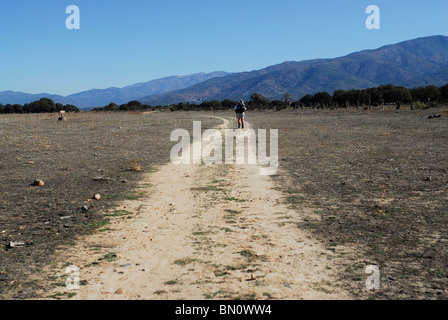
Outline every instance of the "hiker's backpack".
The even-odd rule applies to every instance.
[[[235,110],[236,113],[243,113],[245,112],[245,108],[243,104],[242,103],[238,103],[237,108]]]

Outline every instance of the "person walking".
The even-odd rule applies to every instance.
[[[234,109],[236,114],[236,116],[238,123],[238,128],[242,127],[244,130],[245,122],[245,114],[247,110],[247,109],[243,100],[244,99],[240,99],[240,100]]]

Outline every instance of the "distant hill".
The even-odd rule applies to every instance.
[[[112,102],[119,104],[127,103],[132,100],[137,100],[148,95],[160,94],[166,92],[186,88],[204,81],[217,77],[225,76],[231,74],[226,72],[222,72],[203,73],[199,73],[183,76],[172,76],[146,82],[135,84],[121,88],[95,89],[74,94],[67,96],[69,98],[90,106],[103,106]]]
[[[81,108],[87,107],[79,102],[69,98],[59,95],[55,95],[46,93],[34,94],[30,94],[21,92],[9,91],[4,91],[0,93],[0,104],[18,104],[22,105],[28,103],[39,100],[42,98],[47,98],[51,99],[56,103],[60,103],[65,105],[67,104],[71,104]]]
[[[286,62],[255,71],[237,73],[209,80],[184,89],[145,97],[139,101],[153,105],[183,102],[198,102],[215,99],[222,100],[227,98],[236,100],[240,98],[248,99],[252,93],[257,92],[271,99],[277,99],[286,93],[291,94],[294,99],[298,99],[308,93],[312,94],[321,91],[332,92],[338,89],[360,89],[387,84],[400,85],[410,87],[432,84],[439,86],[448,83],[448,36],[432,36],[407,41],[373,50],[365,50],[337,58]]]
[[[5,104],[23,104],[38,100],[43,97],[49,98],[58,103],[75,105],[81,108],[90,108],[98,106],[102,107],[112,102],[119,104],[127,103],[132,100],[137,100],[148,95],[158,94],[166,92],[185,88],[213,78],[229,75],[230,73],[220,71],[208,73],[199,73],[183,76],[172,76],[135,84],[121,88],[94,89],[77,93],[67,96],[54,95],[46,93],[38,94],[31,94],[20,92],[6,91],[0,92],[0,103]]]

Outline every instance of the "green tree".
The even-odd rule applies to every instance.
[[[255,109],[264,109],[268,108],[270,104],[270,100],[266,97],[258,93],[253,93],[250,97],[250,99],[248,103],[248,106]]]
[[[311,107],[311,105],[313,97],[311,94],[308,94],[304,96],[298,101],[301,103],[305,106],[307,106]]]
[[[360,90],[359,95],[359,100],[357,100],[360,104],[369,105],[370,95],[368,90],[366,89],[362,89],[364,90]]]
[[[425,87],[425,92],[427,96],[427,97],[431,99],[431,101],[440,101],[441,99],[441,91],[437,86],[433,85],[428,85],[430,86]]]
[[[24,111],[23,106],[19,104],[15,104],[13,105],[14,109],[14,113],[23,113]]]
[[[411,96],[413,100],[414,101],[418,101],[422,102],[426,100],[427,100],[427,98],[425,99],[424,87],[420,86],[421,87],[413,88],[411,90]]]
[[[211,100],[213,101],[205,101],[201,103],[200,108],[204,110],[218,110],[222,108],[222,105],[220,101],[216,100]]]
[[[63,110],[63,104],[59,103],[57,103],[55,104],[56,108],[57,113],[58,112],[62,110]]]
[[[9,104],[7,104],[4,106],[3,113],[8,114],[14,113],[14,109],[13,105]]]
[[[378,89],[376,88],[369,88],[367,90],[371,104],[377,106],[381,104],[382,100],[382,96]]]
[[[440,88],[441,95],[441,99],[446,102],[448,101],[448,84],[445,85]]]
[[[327,106],[331,104],[332,102],[332,97],[329,93],[325,92],[318,92],[312,97],[311,102],[316,105],[317,104],[319,104],[321,106]]]
[[[25,103],[23,108],[25,113],[32,113],[33,111],[31,106],[29,105],[31,104]]]
[[[338,105],[342,107],[345,106],[346,102],[349,101],[349,102],[354,98],[350,95],[352,94],[348,91],[342,90],[335,90],[333,96],[333,101],[337,102]]]
[[[27,106],[26,110],[35,113],[47,113],[56,112],[56,106],[52,99],[45,98],[41,98],[40,100],[32,102]]]
[[[237,103],[238,102],[229,99],[225,99],[221,101],[222,108],[225,109],[233,109],[234,107]]]
[[[282,100],[272,100],[270,103],[270,108],[272,108],[278,111],[279,110],[281,110],[285,108],[286,106],[285,107],[285,102]]]
[[[138,101],[134,100],[127,103],[127,110],[133,111],[137,111],[142,110],[144,109],[142,103]]]
[[[410,90],[404,87],[396,87],[391,84],[384,86],[377,87],[386,103],[394,103],[399,101],[404,102],[408,102],[412,100],[411,92]]]
[[[80,112],[80,111],[77,107],[73,105],[68,104],[64,106],[63,109],[64,111],[69,112]]]
[[[428,97],[432,101],[440,101],[442,97],[441,88],[439,88],[433,85],[428,85],[430,86],[422,87],[422,86],[415,88],[411,89],[412,99],[415,101],[425,102],[428,101]]]
[[[119,106],[116,104],[112,102],[111,103],[104,107],[103,110],[106,111],[117,111],[119,110]]]

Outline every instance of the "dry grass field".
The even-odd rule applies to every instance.
[[[0,297],[11,290],[17,291],[15,298],[34,298],[39,285],[28,279],[30,275],[40,271],[43,265],[51,261],[51,254],[59,246],[73,243],[76,236],[107,228],[110,220],[101,212],[122,200],[139,198],[141,194],[136,185],[144,172],[148,172],[169,161],[170,133],[176,128],[191,129],[193,119],[201,119],[204,128],[216,126],[220,121],[209,118],[198,117],[199,113],[168,112],[154,113],[91,113],[67,114],[67,121],[57,121],[57,116],[46,114],[24,115],[0,115]],[[24,242],[24,247],[9,248],[10,242]],[[46,183],[43,187],[31,185],[36,178]],[[101,202],[92,198],[97,194],[101,194]],[[86,206],[89,210],[84,212],[81,207]]]
[[[448,299],[448,192],[448,107],[423,110],[318,110],[290,110],[278,112],[255,111],[248,113],[247,119],[253,129],[279,129],[279,172],[272,177],[276,192],[282,192],[282,202],[294,212],[263,220],[263,226],[275,225],[275,231],[296,232],[322,244],[334,261],[326,267],[337,270],[338,283],[355,299]],[[54,115],[0,115],[0,276],[0,298],[15,299],[43,298],[38,293],[45,290],[44,283],[34,280],[44,267],[53,262],[54,253],[59,247],[75,245],[77,236],[97,233],[110,234],[110,216],[103,214],[123,201],[132,202],[148,196],[141,190],[143,174],[158,171],[164,163],[168,163],[170,150],[174,144],[168,138],[175,127],[191,130],[193,120],[202,120],[202,129],[213,128],[223,123],[216,116],[233,119],[233,113],[217,112],[93,113],[68,114],[68,121],[58,122]],[[209,191],[209,209],[216,201],[215,193],[226,189],[226,201],[238,201],[227,184],[216,186],[211,184],[234,171],[218,168],[205,170],[206,186],[188,191]],[[365,267],[369,265],[377,265],[381,273],[381,289],[365,290]],[[234,220],[247,209],[225,210]],[[230,223],[226,231],[236,236],[237,228]],[[224,244],[215,250],[225,255],[229,253]],[[255,241],[267,241],[269,234],[254,237]],[[24,242],[24,246],[10,248],[10,242]],[[266,259],[257,268],[268,267],[272,259]],[[32,185],[35,179],[43,179],[45,186]],[[325,283],[324,293],[332,290],[332,283]],[[227,269],[215,277],[232,276]],[[256,231],[257,219],[249,227]],[[92,199],[96,193],[101,195],[101,200]],[[201,174],[192,183],[201,183]],[[439,113],[441,118],[428,118]]]
[[[247,114],[254,127],[279,129],[279,157],[280,169],[275,181],[285,195],[285,200],[299,212],[305,208],[313,209],[315,215],[308,217],[308,221],[297,226],[310,231],[331,249],[345,257],[345,266],[340,273],[341,279],[358,297],[384,299],[448,299],[448,108],[423,110],[364,110],[302,110],[272,113],[269,117],[264,113]],[[381,273],[381,290],[365,291],[366,265],[377,265]],[[428,118],[439,114],[441,118]],[[339,247],[352,248],[348,251]]]

